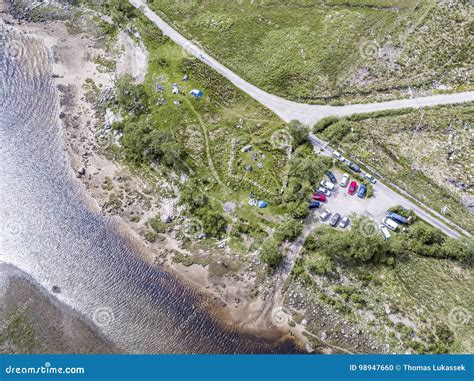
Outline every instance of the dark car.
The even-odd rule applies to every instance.
[[[366,194],[367,188],[368,187],[364,184],[362,184],[358,192],[357,196],[360,198],[364,198]]]
[[[351,162],[349,165],[349,169],[350,168],[355,172],[360,173],[361,171],[360,167],[356,165],[357,164]]]
[[[337,180],[335,176],[331,171],[327,171],[326,174],[329,178],[332,183],[336,184],[337,182]]]
[[[320,204],[320,202],[316,201],[311,201],[309,204],[308,208],[311,209],[319,208]]]
[[[313,200],[320,201],[324,202],[327,201],[327,197],[325,195],[317,193],[313,193],[312,198]]]
[[[331,219],[329,223],[331,225],[329,226],[335,227],[338,223],[341,217],[342,216],[338,213],[335,213]]]

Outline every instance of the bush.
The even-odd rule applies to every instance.
[[[293,148],[294,149],[308,142],[309,142],[308,129],[305,125],[296,120],[293,120],[288,123],[288,131],[290,134],[292,138],[292,142]]]
[[[340,120],[338,117],[334,116],[330,116],[326,117],[317,122],[313,128],[313,132],[316,133],[324,131],[326,128],[339,121]]]
[[[269,268],[274,269],[281,263],[283,259],[283,255],[279,252],[278,245],[276,241],[272,239],[265,241],[260,256],[262,260]]]
[[[301,233],[303,229],[303,225],[301,222],[293,220],[288,220],[281,224],[278,228],[276,232],[275,236],[278,241],[294,241]]]
[[[323,138],[327,140],[334,145],[336,145],[347,135],[351,132],[351,127],[348,121],[343,119],[333,124],[324,130],[322,134]]]
[[[153,230],[157,233],[163,233],[167,231],[168,227],[166,223],[162,222],[160,218],[158,216],[149,220],[148,223]]]
[[[196,210],[194,214],[199,220],[202,224],[203,233],[208,237],[221,238],[227,227],[227,222],[223,215],[213,210],[209,207],[205,207]]]

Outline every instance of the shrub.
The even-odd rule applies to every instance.
[[[301,222],[293,220],[288,220],[281,224],[278,228],[276,232],[275,236],[278,241],[294,241],[301,233],[303,229],[303,225]]]
[[[279,252],[278,245],[276,241],[271,239],[265,242],[262,248],[261,254],[260,255],[263,262],[269,266],[269,268],[274,269],[281,263],[283,259],[283,255]]]
[[[339,121],[340,120],[338,117],[334,116],[328,116],[330,117],[326,117],[317,122],[313,128],[313,132],[316,133],[324,131],[326,128]]]

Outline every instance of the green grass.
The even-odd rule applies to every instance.
[[[473,296],[471,291],[473,271],[473,267],[449,260],[429,258],[411,253],[409,244],[405,249],[399,252],[392,264],[360,263],[345,264],[335,259],[330,259],[322,252],[306,247],[301,258],[293,270],[292,279],[304,283],[304,290],[310,290],[307,300],[320,300],[347,318],[355,319],[362,326],[366,325],[372,334],[379,337],[381,341],[392,345],[392,351],[437,352],[472,352],[472,339],[474,331],[466,319],[472,314]],[[453,334],[454,341],[444,342],[436,336],[440,329],[446,329]],[[318,230],[313,234],[317,241],[325,230]],[[317,287],[310,287],[318,279]]]
[[[200,43],[206,51],[247,80],[271,93],[295,100],[310,103],[364,101],[388,93],[396,95],[409,86],[427,88],[435,81],[456,87],[472,80],[469,70],[472,60],[469,50],[470,11],[467,5],[450,8],[437,4],[433,1],[397,0],[380,1],[372,0],[292,1],[280,0],[269,2],[235,2],[203,1],[176,2],[165,0],[154,0],[149,6],[163,15],[181,32],[189,38]]]

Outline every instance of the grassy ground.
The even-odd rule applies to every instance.
[[[363,101],[392,94],[398,95],[409,87],[432,88],[435,82],[456,88],[472,81],[472,58],[469,51],[472,10],[467,4],[450,7],[434,1],[400,0],[373,1],[367,0],[291,1],[253,2],[186,1],[153,0],[149,2],[153,9],[160,12],[188,37],[198,42],[210,53],[234,71],[256,85],[272,93],[294,100],[311,103]]]
[[[263,241],[263,235],[271,231],[276,223],[283,219],[283,212],[278,206],[283,179],[282,175],[287,165],[288,159],[286,147],[280,145],[276,132],[285,130],[285,125],[280,119],[231,85],[220,76],[195,59],[191,58],[178,46],[162,36],[158,29],[153,27],[144,19],[136,19],[136,25],[143,37],[149,53],[149,68],[145,79],[144,88],[149,108],[143,117],[152,128],[171,132],[184,153],[178,166],[193,182],[178,181],[179,185],[190,186],[196,198],[205,195],[215,211],[225,216],[229,226],[240,224],[249,225],[248,242],[237,242],[239,235],[231,243],[239,251],[246,251]],[[269,202],[268,208],[262,209],[247,205],[251,195]],[[224,202],[232,202],[238,207],[233,215],[224,213]],[[141,163],[137,172],[154,172],[147,163]],[[200,89],[204,95],[199,100],[189,94],[192,89]],[[133,113],[125,118],[125,125],[135,119]],[[172,94],[173,83],[178,85],[179,94]],[[252,145],[251,152],[242,152],[242,147]],[[115,154],[121,157],[121,151],[114,147]],[[252,166],[253,171],[248,171],[247,166]],[[186,74],[190,79],[184,80]]]
[[[293,286],[308,293],[306,300],[326,305],[342,319],[352,321],[363,327],[382,342],[390,345],[390,351],[403,353],[409,351],[424,353],[472,353],[474,332],[471,325],[473,298],[471,293],[473,268],[452,261],[422,257],[406,251],[397,255],[394,262],[390,264],[359,263],[345,264],[331,259],[332,265],[327,266],[328,257],[321,253],[307,248],[293,273]],[[313,333],[318,334],[318,321],[309,326]],[[322,231],[316,230],[313,234],[315,238],[321,237]],[[305,314],[312,308],[308,305]],[[405,234],[398,231],[397,235]]]
[[[408,110],[400,115],[389,115],[380,117],[356,116],[343,121],[344,128],[340,128],[341,122],[334,124],[321,133],[323,137],[328,138],[351,156],[369,165],[386,178],[407,191],[421,201],[440,213],[445,206],[449,207],[443,212],[446,216],[470,232],[474,234],[474,214],[466,206],[473,202],[474,193],[473,186],[474,173],[472,169],[473,126],[474,104],[456,106],[446,106],[427,109],[421,113],[416,110]],[[336,129],[342,131],[341,135],[335,134]]]

